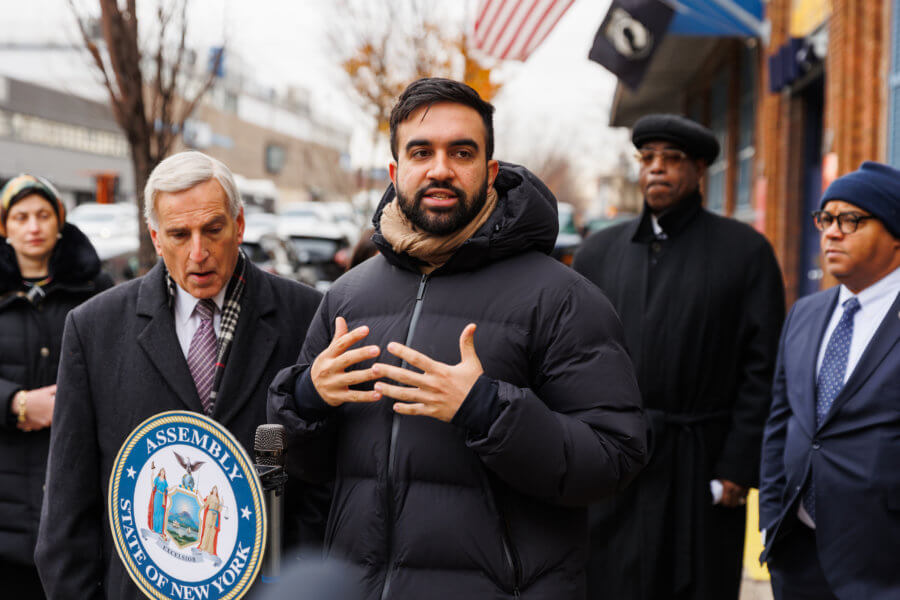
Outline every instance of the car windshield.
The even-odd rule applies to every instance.
[[[282,216],[291,217],[297,217],[302,218],[317,219],[322,217],[316,211],[308,209],[296,208],[294,209],[289,209],[284,212]]]
[[[301,261],[306,263],[313,262],[322,262],[332,260],[339,247],[339,242],[335,240],[317,238],[291,237],[291,244],[299,256]]]
[[[574,213],[567,209],[560,208],[558,215],[559,219],[559,233],[569,233],[573,234],[577,232],[574,219]]]
[[[264,262],[270,260],[270,258],[265,250],[261,246],[260,244],[251,242],[245,242],[240,245],[250,261],[254,263]]]
[[[80,222],[107,222],[112,221],[118,218],[122,218],[122,215],[111,213],[99,213],[95,212],[93,213],[80,213],[71,215],[69,220],[74,220]]]

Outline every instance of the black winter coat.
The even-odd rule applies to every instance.
[[[0,560],[32,565],[42,500],[50,433],[50,428],[26,433],[16,428],[15,415],[10,412],[10,403],[17,392],[53,385],[56,381],[65,316],[73,308],[97,293],[111,286],[113,281],[100,271],[100,261],[88,239],[74,225],[66,224],[51,257],[49,272],[53,279],[44,289],[46,296],[36,304],[28,300],[13,248],[0,237],[0,410],[4,410],[0,422]]]
[[[710,213],[701,207],[702,198],[697,194],[659,216],[666,239],[654,237],[649,214],[589,236],[575,258],[574,268],[599,286],[620,315],[650,424],[651,461],[625,493],[597,504],[592,511],[592,548],[587,580],[590,598],[627,598],[654,600],[661,598],[736,600],[741,576],[745,509],[713,506],[710,491],[711,479],[725,479],[747,487],[757,486],[762,433],[768,411],[778,337],[784,314],[784,294],[781,273],[770,245],[762,235],[744,223]]]
[[[301,468],[292,475],[314,482],[336,480],[325,540],[326,551],[363,566],[365,598],[512,598],[566,600],[584,597],[584,564],[587,554],[587,504],[621,489],[637,472],[645,459],[644,423],[631,363],[624,349],[620,323],[607,300],[587,280],[545,255],[552,249],[558,227],[554,198],[539,180],[522,167],[502,165],[496,182],[499,204],[487,223],[442,267],[423,277],[410,255],[396,255],[377,230],[374,238],[382,253],[344,275],[330,288],[311,326],[297,366],[280,372],[270,391],[269,418],[287,426],[289,451]],[[351,329],[364,324],[372,330],[365,342],[382,347],[381,361],[399,363],[385,348],[389,341],[400,341],[438,361],[459,363],[459,335],[468,322],[478,323],[474,346],[485,370],[451,424],[425,417],[394,415],[391,400],[331,409],[316,397],[306,371],[314,359],[330,342],[335,316],[343,316]],[[394,197],[390,187],[380,207]],[[297,386],[312,393],[294,394]]]

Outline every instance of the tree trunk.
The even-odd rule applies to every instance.
[[[135,191],[140,223],[139,230],[139,245],[138,250],[139,272],[142,276],[157,263],[157,255],[151,239],[144,215],[145,206],[143,193],[147,180],[155,165],[149,157],[133,148],[132,159],[135,187]]]

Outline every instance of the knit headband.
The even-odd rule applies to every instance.
[[[20,174],[9,181],[0,192],[0,236],[6,236],[6,222],[11,208],[15,203],[31,194],[37,194],[46,199],[54,207],[59,223],[60,230],[65,220],[65,206],[61,199],[59,194],[52,184],[44,178],[26,174]]]

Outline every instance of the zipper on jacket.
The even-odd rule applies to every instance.
[[[511,534],[508,522],[504,514],[499,510],[491,483],[486,472],[483,469],[480,474],[490,510],[497,516],[500,528],[502,546],[507,565],[513,573],[513,592],[514,598],[520,598],[520,591],[519,587],[522,576],[520,562],[512,544]]]
[[[387,552],[386,557],[387,561],[385,578],[380,599],[385,600],[388,596],[393,570],[393,545],[392,541],[394,521],[394,508],[392,498],[393,493],[392,484],[394,467],[396,443],[399,426],[399,415],[394,413],[392,417],[386,484],[385,505],[385,512],[387,516],[386,541]],[[416,327],[421,311],[428,278],[428,274],[423,274],[418,287],[415,303],[408,330],[405,345],[409,347],[412,342]],[[400,366],[405,369],[409,364],[404,360]]]

